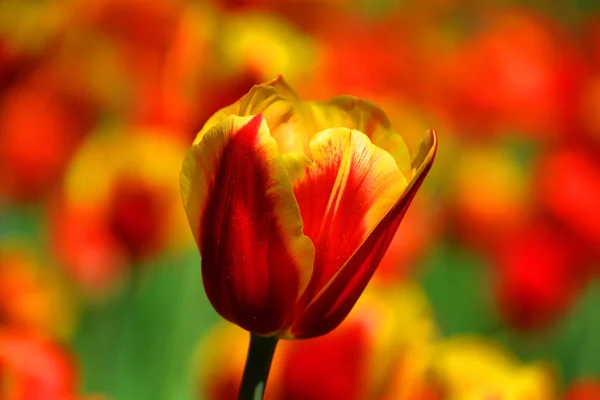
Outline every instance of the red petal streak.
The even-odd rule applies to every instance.
[[[404,192],[391,209],[366,238],[356,249],[328,283],[295,320],[294,326],[290,330],[291,335],[298,338],[304,338],[322,335],[330,331],[340,324],[350,311],[362,293],[385,253],[408,207],[421,184],[431,167],[437,148],[437,137],[434,131],[430,131],[430,137],[425,140],[413,164],[419,164],[420,167]],[[317,259],[315,263],[315,271],[319,257],[319,251],[317,247]],[[352,230],[352,224],[347,224],[346,229]],[[328,237],[335,237],[335,233],[331,232]],[[342,214],[345,218],[349,216]],[[340,245],[344,245],[343,240]]]
[[[339,270],[365,239],[366,235],[391,207],[400,196],[405,186],[405,181],[392,157],[385,151],[371,144],[367,136],[362,133],[344,128],[336,128],[319,133],[311,142],[312,166],[308,168],[305,176],[296,183],[294,193],[298,202],[304,223],[304,232],[312,241],[315,246],[316,254],[313,275],[299,305],[303,307],[326,285],[334,274]]]
[[[204,208],[199,211],[199,230],[197,237],[202,257],[202,275],[207,296],[217,311],[225,318],[252,332],[260,334],[273,334],[290,324],[291,312],[300,292],[304,287],[303,266],[312,262],[310,240],[302,235],[302,222],[281,157],[261,115],[251,118],[232,117],[208,132],[196,147],[194,182],[204,179],[206,198],[198,203]],[[241,127],[235,125],[235,121],[245,122]],[[191,222],[194,214],[188,211]],[[184,166],[183,175],[188,174]]]

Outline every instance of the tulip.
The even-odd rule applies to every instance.
[[[347,96],[335,98],[328,103],[303,102],[280,76],[271,81],[257,86],[235,103],[217,112],[200,131],[186,157],[181,171],[181,192],[188,219],[202,257],[202,276],[207,297],[220,315],[252,333],[247,362],[239,398],[255,398],[252,393],[263,391],[277,339],[309,338],[326,334],[342,322],[362,293],[386,251],[411,201],[431,166],[437,146],[436,132],[431,131],[412,155],[403,137],[393,132],[383,111],[371,103]]]
[[[200,131],[186,157],[181,174],[182,197],[190,225],[203,259],[202,272],[206,293],[214,308],[226,319],[253,333],[282,338],[306,338],[322,335],[332,330],[344,319],[364,289],[384,254],[409,204],[430,168],[437,146],[435,131],[429,131],[418,150],[412,156],[402,136],[393,132],[383,111],[369,102],[347,96],[338,97],[327,103],[303,102],[280,76],[271,81],[257,86],[235,103],[217,112]]]

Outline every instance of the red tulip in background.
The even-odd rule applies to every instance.
[[[583,279],[583,264],[575,243],[563,232],[547,224],[539,223],[521,230],[502,246],[496,259],[497,287],[496,295],[500,310],[509,324],[515,328],[522,330],[532,330],[544,328],[556,322],[568,309],[581,287]]]
[[[63,348],[42,336],[17,330],[6,329],[2,328],[0,332],[0,397],[4,400],[68,400],[75,399],[77,394],[77,375],[75,363]]]
[[[454,110],[456,122],[461,132],[476,135],[499,133],[516,130],[520,133],[544,139],[561,137],[570,132],[577,109],[577,98],[582,78],[582,58],[564,37],[564,33],[554,24],[540,15],[516,9],[499,11],[492,9],[490,13],[479,16],[481,29],[471,36],[454,51],[449,58],[447,68],[441,72],[445,78],[440,83],[441,88],[447,88],[447,107]]]
[[[275,366],[266,395],[267,400],[298,400],[302,399],[321,400],[361,400],[372,383],[368,379],[367,363],[371,355],[374,338],[370,336],[376,333],[368,318],[350,318],[340,328],[324,336],[308,341],[289,341],[282,344],[274,361]],[[243,369],[243,346],[247,340],[247,336],[235,331],[236,327],[228,326],[215,331],[220,337],[215,336],[216,343],[212,344],[228,350],[228,360],[211,360],[210,372],[206,372],[200,388],[203,398],[214,400],[236,400],[238,394],[240,379]],[[228,333],[221,333],[225,328]]]
[[[541,160],[537,169],[536,189],[538,190],[539,201],[549,213],[571,230],[577,237],[593,251],[597,252],[600,245],[600,195],[600,165],[596,154],[588,149],[566,147],[546,153]]]
[[[571,387],[569,387],[564,396],[564,400],[593,400],[600,399],[600,382],[596,380],[590,380],[582,380],[573,384]]]
[[[95,122],[94,112],[81,100],[60,92],[46,76],[30,78],[12,87],[0,98],[0,195],[4,193],[7,197],[23,200],[36,200],[55,187],[77,145]],[[35,146],[34,143],[53,144]]]

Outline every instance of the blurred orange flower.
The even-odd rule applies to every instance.
[[[24,246],[16,244],[4,239],[0,246],[0,323],[28,331],[34,331],[50,336],[65,338],[73,331],[75,319],[75,305],[72,298],[68,294],[67,288],[55,271],[50,268],[44,268],[36,263],[34,256]]]
[[[509,150],[498,145],[474,146],[463,145],[454,167],[449,173],[448,197],[446,201],[451,217],[452,228],[464,243],[480,249],[492,250],[529,221],[533,216],[529,171],[516,160]]]

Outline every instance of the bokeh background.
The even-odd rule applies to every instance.
[[[207,302],[202,287],[199,259],[179,200],[178,175],[185,151],[206,119],[218,109],[235,101],[254,85],[280,74],[306,99],[325,100],[339,94],[354,94],[382,105],[398,133],[436,129],[441,137],[438,157],[371,285],[346,322],[337,331],[320,339],[280,344],[268,392],[269,399],[294,400],[495,400],[600,400],[600,27],[600,3],[595,1],[343,0],[303,1],[281,0],[1,0],[0,5],[0,400],[162,400],[234,400],[247,343],[247,334],[221,321]]]

